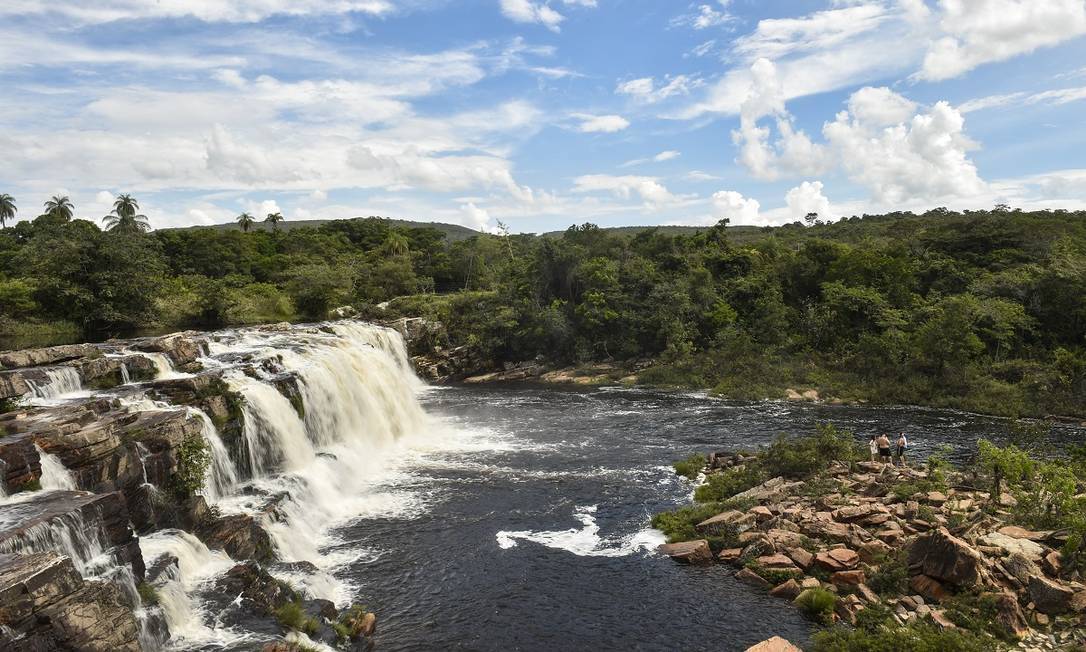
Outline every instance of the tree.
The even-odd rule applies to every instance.
[[[110,215],[105,216],[103,220],[109,232],[114,233],[144,233],[150,230],[147,216],[137,213],[139,206],[138,202],[129,194],[120,194],[114,204],[114,208]]]
[[[4,193],[0,195],[0,228],[5,228],[7,220],[14,219],[17,209],[15,199],[9,194]]]
[[[55,195],[44,203],[45,210],[45,214],[61,222],[69,222],[72,218],[74,214],[74,205],[67,195]]]
[[[407,254],[409,250],[409,244],[407,238],[401,233],[394,231],[390,231],[387,235],[381,247],[382,252],[390,256],[399,256]]]
[[[817,221],[820,215],[816,212],[808,212],[804,218],[804,222],[806,223],[808,227],[813,226]]]
[[[248,232],[255,221],[255,218],[247,212],[244,212],[236,218],[236,220],[243,232]]]
[[[280,212],[276,212],[274,213],[269,213],[264,221],[271,224],[274,232],[279,230],[279,223],[285,219]]]

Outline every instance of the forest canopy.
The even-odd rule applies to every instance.
[[[900,213],[854,217],[828,224],[814,220],[769,228],[715,226],[681,232],[660,228],[609,230],[586,224],[552,235],[489,235],[453,241],[434,228],[408,228],[377,218],[332,221],[312,228],[249,230],[246,226],[145,231],[146,218],[122,207],[106,232],[93,222],[54,212],[0,230],[0,326],[10,347],[20,336],[101,337],[157,329],[325,319],[335,308],[349,304],[369,315],[418,315],[440,320],[449,328],[449,345],[470,344],[495,363],[543,358],[556,364],[650,359],[655,363],[642,379],[665,385],[712,387],[724,395],[745,398],[775,396],[790,385],[820,387],[846,398],[953,406],[1001,414],[1086,414],[1086,212],[1012,210],[1002,205],[991,211]]]

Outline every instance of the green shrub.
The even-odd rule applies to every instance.
[[[319,624],[315,619],[308,616],[303,609],[301,602],[296,601],[287,603],[276,609],[274,614],[278,623],[282,626],[287,629],[298,631],[308,634],[313,634],[317,632],[319,628]]]
[[[854,438],[850,433],[840,432],[831,424],[819,424],[814,434],[797,437],[778,436],[758,458],[769,477],[782,476],[799,479],[803,479],[825,469],[835,461],[849,463],[860,459],[858,448]]]
[[[683,460],[677,461],[672,464],[676,474],[685,477],[691,481],[695,481],[706,465],[706,457],[700,453],[696,453]]]
[[[192,496],[203,487],[204,482],[211,460],[211,454],[207,443],[201,434],[194,434],[187,435],[177,450],[177,463],[175,472],[172,480],[174,492],[180,499],[186,499]]]
[[[872,632],[861,628],[853,629],[841,625],[815,634],[810,648],[811,652],[986,652],[991,649],[990,644],[978,638],[971,633],[958,630],[942,630],[926,623],[914,623],[906,627],[888,628],[879,628]]]
[[[838,596],[828,590],[820,588],[805,589],[794,601],[804,614],[813,620],[828,625],[832,623],[832,619]]]
[[[670,511],[658,513],[652,517],[652,526],[661,531],[667,536],[669,542],[673,543],[703,538],[695,529],[695,525],[723,511],[724,505],[713,503],[705,504],[686,506]]]
[[[694,497],[697,502],[719,502],[730,498],[736,494],[747,490],[764,482],[765,478],[761,469],[757,464],[751,463],[743,466],[712,474],[706,478],[706,482],[696,488]]]
[[[151,606],[159,604],[159,596],[155,587],[146,582],[142,582],[136,587],[142,604],[146,606]]]
[[[908,588],[909,574],[903,552],[899,551],[895,554],[890,556],[879,565],[877,569],[868,579],[868,586],[877,593],[884,596],[895,596],[905,593]]]
[[[887,606],[881,603],[867,605],[856,614],[856,628],[869,633],[875,633],[884,627],[893,623],[893,618],[891,609]]]

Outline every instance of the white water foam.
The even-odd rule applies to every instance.
[[[549,547],[566,551],[578,556],[621,557],[645,551],[652,551],[665,541],[663,534],[653,529],[645,529],[617,540],[606,540],[600,537],[600,529],[595,519],[596,505],[576,507],[574,516],[584,527],[557,531],[501,531],[496,534],[498,546],[503,549],[509,549],[517,546],[517,540],[529,541]]]
[[[192,377],[193,374],[185,373],[176,371],[169,357],[163,353],[159,352],[141,352],[133,352],[137,355],[140,355],[150,360],[154,365],[156,369],[155,380],[166,380]]]
[[[60,366],[44,370],[47,380],[43,384],[27,379],[27,383],[31,390],[32,397],[27,403],[40,405],[51,404],[65,398],[89,394],[82,391],[82,382],[78,372],[71,366]]]
[[[70,471],[66,468],[57,456],[48,453],[43,450],[35,442],[34,446],[39,456],[41,470],[40,483],[42,490],[76,490],[77,486],[74,478]]]

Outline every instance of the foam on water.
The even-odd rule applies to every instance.
[[[57,456],[45,452],[35,442],[34,446],[39,456],[41,470],[40,483],[42,490],[76,490],[77,486],[74,478],[70,471],[66,468]]]
[[[574,517],[581,523],[583,527],[557,531],[501,531],[496,534],[498,546],[503,549],[508,549],[518,546],[518,540],[534,542],[547,547],[563,550],[578,556],[623,557],[641,552],[654,550],[666,540],[663,534],[653,529],[642,530],[616,540],[605,540],[599,535],[600,529],[595,519],[596,505],[576,507]]]

